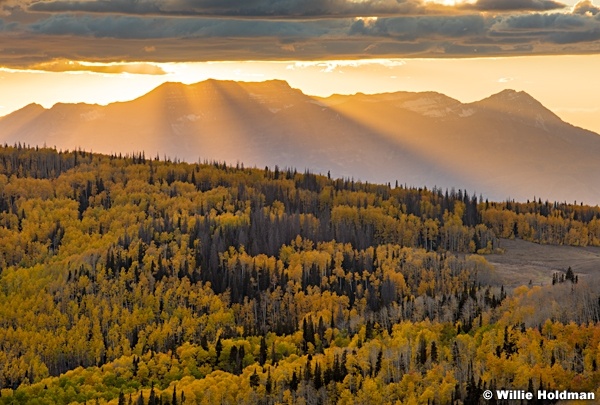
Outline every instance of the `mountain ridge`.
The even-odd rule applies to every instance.
[[[151,156],[156,154],[174,156],[189,161],[204,159],[243,163],[247,165],[291,167],[374,182],[399,182],[419,186],[467,189],[497,200],[512,198],[523,200],[538,196],[557,201],[587,201],[600,204],[599,182],[592,175],[600,170],[595,154],[600,153],[600,135],[568,124],[526,92],[507,89],[476,102],[464,103],[437,92],[395,92],[375,94],[334,95],[325,98],[308,96],[284,81],[246,82],[208,80],[188,85],[176,82],[166,82],[137,99],[105,105],[59,103],[48,109],[33,104],[0,118],[0,142],[53,145],[65,149],[83,148],[105,153],[143,151]]]

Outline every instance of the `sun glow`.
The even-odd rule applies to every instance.
[[[368,25],[377,22],[378,18],[379,17],[374,16],[362,17],[364,16],[360,16],[355,18],[355,21],[362,20],[366,24]]]
[[[425,3],[433,3],[442,5],[447,6],[454,6],[462,4],[467,4],[474,3],[474,1],[470,0],[425,0]]]

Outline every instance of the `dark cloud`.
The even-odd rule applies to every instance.
[[[551,0],[479,0],[475,3],[462,6],[468,9],[473,9],[483,11],[513,11],[524,10],[543,11],[561,9],[566,7],[566,4]]]
[[[558,30],[579,29],[585,27],[590,21],[590,19],[582,16],[569,14],[556,13],[552,14],[531,14],[512,16],[507,17],[503,19],[492,28],[499,30],[516,33],[520,33],[524,30],[529,30],[534,34],[538,30]]]
[[[559,14],[561,15],[539,15],[512,17],[493,26],[489,33],[491,37],[506,39],[510,37],[519,39],[523,43],[536,41],[543,45],[574,45],[564,48],[566,53],[579,53],[578,49],[592,49],[596,52],[600,51],[600,21],[596,18],[577,15]],[[550,46],[550,49],[556,48],[560,49],[562,47]]]
[[[565,32],[554,32],[549,35],[549,40],[556,44],[567,45],[582,43],[587,43],[600,40],[600,28],[596,28],[594,29],[585,31]]]
[[[367,20],[359,19],[353,23],[350,29],[350,34],[354,35],[359,34],[363,35],[391,37],[406,41],[412,41],[425,38],[452,38],[463,37],[482,34],[485,30],[485,18],[479,15],[470,15],[468,16],[452,16],[444,17],[440,16],[406,17],[378,19],[370,24]]]
[[[29,29],[37,34],[87,36],[102,38],[129,39],[190,38],[250,38],[261,37],[284,38],[312,38],[324,35],[332,35],[341,34],[348,21],[342,20],[302,21],[260,20],[245,20],[198,18],[142,17],[136,16],[78,16],[71,14],[57,14],[36,23],[30,25]]]
[[[490,28],[490,36],[497,38],[511,38],[530,43],[537,41],[542,44],[569,45],[588,43],[589,45],[581,49],[591,49],[600,50],[600,19],[585,15],[556,13],[557,14],[537,14],[513,16],[500,20]],[[570,51],[575,52],[571,46]]]
[[[377,15],[404,14],[418,12],[424,8],[421,0],[368,0],[359,2],[350,0],[200,0],[104,0],[82,1],[57,0],[35,2],[28,8],[33,11],[54,12],[75,12],[150,15],[180,15],[244,17],[295,17]]]
[[[7,19],[0,18],[0,33],[2,33],[9,36],[14,32],[18,32],[21,28],[21,24],[17,22],[13,21],[5,20]],[[1,51],[3,43],[2,38],[2,36],[0,36],[0,59],[1,57]]]
[[[440,46],[444,49],[444,54],[449,55],[462,55],[483,56],[496,55],[503,52],[503,48],[499,45],[467,44],[449,43],[445,43]],[[514,47],[513,52],[517,54],[524,52],[528,52],[531,50],[527,50],[515,48]]]
[[[54,12],[75,12],[98,13],[112,13],[135,14],[160,14],[161,10],[158,2],[152,1],[102,0],[100,1],[43,1],[35,2],[29,6],[29,10],[33,11]]]

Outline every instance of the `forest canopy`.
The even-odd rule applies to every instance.
[[[446,190],[372,184],[276,167],[260,169],[215,162],[193,164],[135,154],[114,156],[16,145],[0,147],[0,404],[138,403],[159,404],[261,403],[266,404],[477,404],[484,389],[549,389],[600,392],[600,288],[570,272],[549,280],[545,286],[523,286],[507,292],[485,254],[501,251],[501,238],[518,238],[536,243],[581,246],[600,246],[600,208],[554,202],[488,202],[463,190]]]

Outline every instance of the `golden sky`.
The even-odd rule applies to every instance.
[[[167,81],[197,82],[209,78],[254,81],[276,78],[285,80],[308,94],[324,96],[335,93],[402,91],[438,91],[465,102],[478,100],[506,88],[526,91],[569,122],[600,132],[598,73],[600,66],[600,8],[590,1],[520,0],[234,0],[225,2],[213,0],[48,0],[0,0],[0,117],[33,101],[48,107],[57,102],[106,103],[134,98]]]

